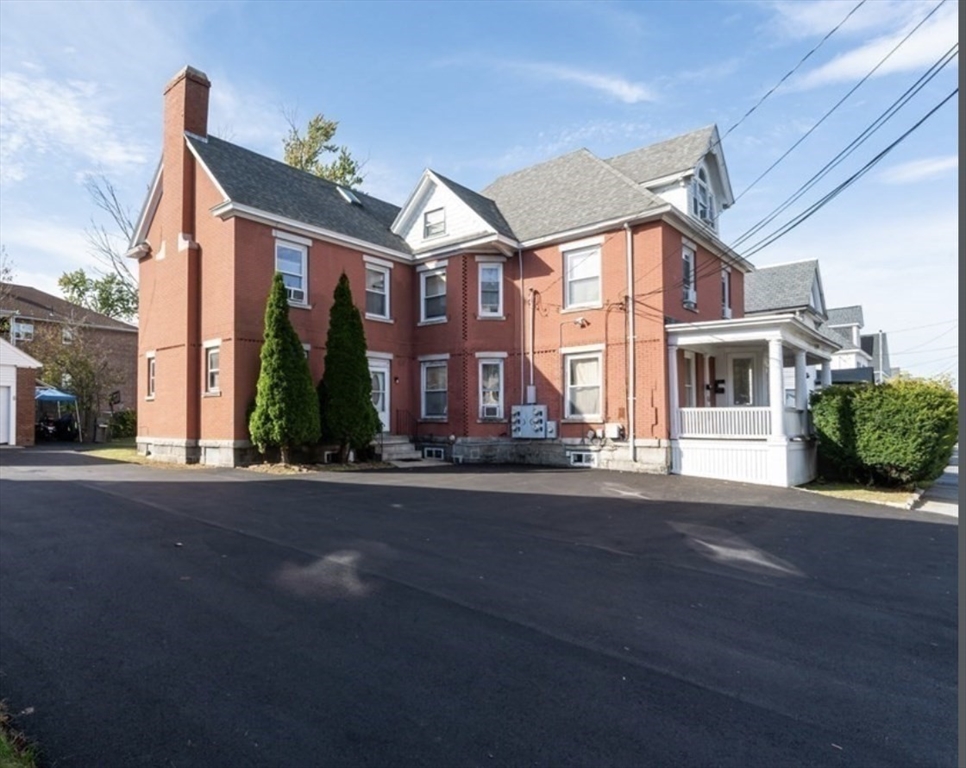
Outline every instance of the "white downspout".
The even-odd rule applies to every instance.
[[[627,298],[627,334],[630,350],[628,361],[628,376],[629,380],[628,397],[628,436],[630,447],[630,461],[636,462],[635,430],[636,426],[636,324],[635,320],[633,246],[632,230],[630,223],[625,223],[626,244],[627,280],[628,285]]]
[[[530,292],[530,333],[529,366],[529,385],[527,389],[526,403],[531,404],[536,402],[535,395],[534,376],[535,322],[535,296],[537,291],[531,287]]]

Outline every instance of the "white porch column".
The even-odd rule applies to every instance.
[[[668,348],[668,403],[670,439],[677,439],[679,435],[679,412],[680,402],[678,382],[678,373],[677,346],[669,343]]]
[[[825,360],[822,365],[821,372],[821,384],[823,389],[832,385],[831,360]]]
[[[802,411],[806,410],[808,406],[808,393],[806,363],[806,355],[805,351],[799,350],[795,352],[795,386],[796,408]]]
[[[781,339],[771,339],[768,343],[769,385],[769,402],[771,421],[771,438],[780,438],[784,436],[784,392],[783,369],[783,355]]]
[[[710,381],[710,357],[706,352],[703,356],[703,370],[704,392],[704,407],[710,407],[711,403],[711,389],[714,383]]]

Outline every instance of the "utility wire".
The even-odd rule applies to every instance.
[[[951,62],[958,54],[958,43],[953,46],[938,60],[884,112],[794,193],[768,215],[741,235],[732,243],[732,247],[737,247],[776,218],[850,155],[888,121]]]
[[[944,331],[938,335],[923,343],[905,350],[899,352],[891,353],[896,355],[914,352],[931,343],[947,335],[958,328],[958,322],[957,325]]]
[[[880,161],[906,138],[958,93],[958,86],[908,130],[854,174],[843,182],[822,198],[774,232],[753,245],[744,255],[748,258],[774,242],[798,226],[859,179]]]
[[[735,198],[733,202],[736,202],[755,186],[779,164],[830,116],[894,54],[924,23],[936,13],[947,0],[941,0],[938,4],[917,24],[863,77],[829,110],[788,149]]]
[[[924,349],[916,349],[899,352],[890,353],[890,357],[894,357],[902,355],[921,354],[925,354],[943,351],[947,351],[951,349],[958,349],[959,345],[951,345],[943,347]]]
[[[767,92],[734,124],[721,136],[717,143],[718,144],[747,119],[750,115],[756,111],[767,98],[771,95],[795,72],[854,14],[865,4],[866,0],[860,0],[839,23],[822,38],[817,45],[813,48]]]

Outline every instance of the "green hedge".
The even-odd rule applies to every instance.
[[[931,480],[939,476],[947,464],[958,435],[958,396],[946,380],[901,378],[880,385],[834,386],[813,395],[812,414],[819,440],[819,470],[823,477],[887,485],[904,485]]]
[[[110,424],[110,433],[112,438],[126,438],[135,437],[137,433],[137,414],[135,410],[123,410],[112,413]]]

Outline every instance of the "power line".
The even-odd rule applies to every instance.
[[[843,182],[822,198],[774,232],[756,243],[745,254],[746,259],[774,242],[801,224],[864,175],[898,145],[958,93],[958,87],[951,92],[908,130],[854,174]]]
[[[900,352],[890,353],[897,355],[914,352],[931,343],[947,335],[958,328],[958,321],[957,325],[944,331],[938,335],[923,343]]]
[[[907,350],[900,352],[889,353],[891,358],[902,355],[925,354],[933,353],[941,351],[946,351],[952,349],[959,349],[959,344],[942,347],[925,349],[919,349]]]
[[[954,323],[958,323],[958,318],[948,320],[924,325],[923,325],[894,330],[890,330],[888,333],[890,336],[909,331],[918,330]]]
[[[769,90],[734,124],[719,138],[718,144],[747,119],[771,95],[795,72],[854,14],[865,4],[866,0],[860,0],[838,24],[831,30],[790,70]]]
[[[830,116],[896,52],[923,24],[936,13],[947,0],[942,0],[917,24],[863,77],[829,110],[787,150],[734,199],[735,203],[758,183],[779,164]]]

